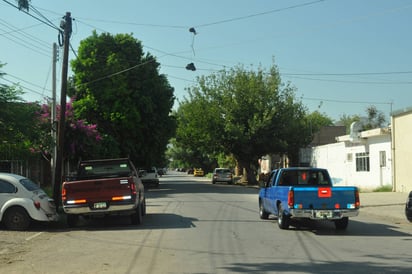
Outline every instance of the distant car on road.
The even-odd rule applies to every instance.
[[[233,175],[229,168],[215,168],[212,175],[212,183],[214,184],[217,182],[225,182],[229,184],[232,184],[233,182]]]
[[[141,180],[145,187],[151,187],[151,186],[155,187],[159,187],[159,183],[158,173],[157,169],[153,167],[154,168],[143,169],[145,170],[139,170],[139,176],[141,179]]]
[[[31,225],[32,221],[48,222],[57,221],[59,216],[57,215],[54,200],[47,195],[38,185],[26,177],[10,173],[0,173],[0,221],[8,230],[26,230]]]
[[[405,206],[405,214],[408,221],[412,222],[412,191],[411,191],[408,196]]]
[[[193,172],[193,175],[199,177],[200,177],[204,176],[204,172],[202,168],[195,168]]]

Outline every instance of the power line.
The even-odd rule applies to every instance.
[[[412,82],[410,81],[396,81],[398,82],[390,81],[358,81],[342,80],[328,79],[314,78],[304,77],[292,76],[288,76],[284,75],[288,78],[300,79],[305,80],[315,81],[332,82],[343,83],[362,84],[370,84],[377,85],[375,84],[384,85],[394,85],[392,84],[401,85],[408,85],[412,84]]]
[[[273,13],[275,13],[287,10],[298,8],[315,4],[326,1],[327,0],[318,0],[316,1],[308,2],[291,6],[283,8],[275,9],[264,12],[257,13],[239,17],[212,22],[195,26],[197,28],[199,28],[214,25],[225,23],[242,20],[254,17],[256,17]]]
[[[22,9],[19,9],[19,7],[12,3],[6,0],[4,0],[2,1],[17,9],[31,17],[40,22],[56,30],[61,31],[58,27],[54,26],[48,19],[46,21],[39,18]],[[44,16],[41,17],[45,18]]]
[[[357,104],[379,104],[390,105],[393,103],[389,102],[382,102],[364,101],[360,101],[346,100],[328,99],[320,98],[302,97],[303,100],[310,100],[314,101],[331,102],[338,103]]]
[[[1,31],[4,31],[0,35],[11,41],[24,47],[30,49],[39,53],[46,56],[50,56],[48,55],[49,50],[46,42],[36,37],[18,29],[14,26],[8,23],[4,20],[0,18],[0,25],[8,29],[0,28]],[[19,34],[23,37],[20,37],[16,34]]]
[[[18,86],[22,88],[24,88],[24,90],[27,90],[43,97],[44,98],[50,98],[46,96],[44,96],[44,94],[35,90],[22,85],[13,81],[6,79],[4,77],[1,79],[16,86]]]
[[[282,73],[283,75],[288,76],[354,76],[373,75],[384,75],[403,74],[412,74],[412,71],[392,71],[388,72],[368,72],[348,73]]]

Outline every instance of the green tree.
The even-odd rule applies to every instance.
[[[351,133],[350,132],[350,127],[353,122],[357,122],[362,121],[362,130],[367,130],[381,127],[385,126],[386,122],[387,122],[384,113],[376,108],[377,107],[372,105],[370,106],[369,106],[365,109],[366,117],[359,115],[342,115],[338,123],[345,125],[347,130],[347,134]]]
[[[349,134],[350,132],[350,128],[352,123],[358,121],[360,121],[360,116],[358,115],[348,115],[344,114],[342,115],[341,115],[339,120],[338,123],[339,124],[344,125],[346,128],[346,133]]]
[[[325,114],[323,112],[323,114],[318,111],[315,111],[307,115],[306,119],[308,122],[312,133],[315,133],[319,131],[322,127],[327,126],[333,126],[333,120]]]
[[[245,170],[242,178],[250,183],[256,183],[255,173],[259,158],[263,155],[271,153],[287,153],[296,163],[298,154],[298,148],[307,144],[311,139],[309,126],[305,119],[306,110],[302,104],[296,100],[294,90],[289,84],[282,84],[277,68],[273,66],[267,71],[261,68],[256,71],[244,69],[241,65],[235,68],[199,78],[197,85],[188,89],[189,97],[181,102],[177,114],[178,120],[177,141],[184,147],[195,148],[213,155],[221,153],[234,156],[239,167]]]
[[[40,110],[40,106],[36,103],[27,103],[20,97],[23,95],[23,91],[17,85],[9,86],[0,83],[0,139],[2,142],[0,145],[0,154],[4,156],[11,153],[5,153],[6,150],[10,151],[10,148],[13,148],[13,155],[22,159],[30,156],[30,148],[32,144],[38,138],[41,133],[38,129],[36,121],[37,116],[36,112]],[[0,73],[0,78],[4,76],[4,73]],[[0,69],[5,65],[0,63]]]
[[[376,106],[371,105],[366,108],[367,118],[367,122],[364,126],[364,130],[372,129],[385,126],[386,120],[384,113],[382,111],[378,110]]]
[[[150,53],[144,54],[141,43],[130,35],[126,34],[111,35],[107,33],[99,34],[94,31],[91,36],[80,42],[77,58],[71,62],[74,74],[73,81],[74,88],[69,90],[76,98],[74,105],[78,118],[83,118],[92,123],[97,125],[103,136],[110,136],[113,148],[111,157],[123,157],[128,156],[139,166],[159,165],[165,162],[164,155],[169,139],[174,135],[176,124],[174,119],[170,114],[174,102],[173,89],[164,75],[159,74],[159,64]]]

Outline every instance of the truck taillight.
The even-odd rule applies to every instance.
[[[131,193],[132,195],[136,195],[137,194],[136,187],[135,183],[132,182],[130,185]]]
[[[293,207],[294,205],[294,192],[293,190],[289,190],[288,195],[288,205],[289,207]]]
[[[114,196],[116,197],[112,197],[112,201],[115,201],[128,200],[132,198],[131,196]]]
[[[360,202],[359,191],[360,190],[356,189],[355,194],[355,208],[360,208]]]
[[[62,189],[62,191],[61,196],[63,201],[66,201],[66,190],[63,184]]]

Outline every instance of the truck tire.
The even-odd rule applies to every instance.
[[[349,219],[348,217],[343,217],[342,219],[336,220],[334,221],[335,225],[335,228],[338,230],[344,230],[346,229],[348,225]]]
[[[142,224],[143,220],[142,215],[142,207],[140,203],[139,202],[138,206],[135,211],[136,212],[131,215],[131,222],[133,225],[137,225]]]
[[[67,225],[70,227],[75,227],[77,225],[79,217],[80,216],[72,214],[68,214],[66,215],[67,221]]]
[[[269,215],[270,214],[266,212],[263,206],[263,204],[260,200],[259,202],[259,213],[260,219],[268,219]]]
[[[3,221],[7,229],[21,231],[27,229],[30,225],[31,220],[29,216],[24,208],[15,206],[8,209],[5,214]]]
[[[282,229],[287,229],[289,228],[290,220],[290,216],[289,216],[286,214],[285,213],[281,205],[280,204],[278,211],[278,220],[277,218],[279,228]]]

